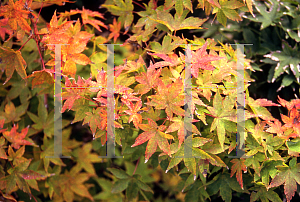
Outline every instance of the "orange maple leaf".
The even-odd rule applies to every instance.
[[[10,143],[11,141],[12,145],[10,145],[16,149],[19,149],[20,147],[20,145],[30,145],[34,144],[24,139],[26,137],[29,127],[22,129],[21,133],[18,133],[17,131],[18,127],[18,123],[16,126],[15,124],[11,130],[12,131],[5,131],[4,130],[3,135]]]
[[[24,9],[25,7],[24,8],[25,3],[24,0],[19,0],[15,2],[13,0],[9,0],[7,5],[0,7],[0,16],[4,16],[4,18],[8,18],[8,24],[11,28],[12,30],[16,30],[18,29],[18,25],[22,30],[29,32],[31,29],[31,28],[28,23],[25,19],[28,19],[29,11]],[[33,15],[32,12],[31,15]]]
[[[136,102],[136,103],[134,106],[132,102],[130,102],[129,105],[126,103],[126,105],[127,105],[129,109],[130,110],[125,110],[124,112],[128,114],[129,115],[130,115],[129,119],[128,120],[129,124],[131,122],[133,122],[134,126],[138,129],[139,129],[139,127],[138,125],[142,123],[142,118],[141,113],[144,112],[145,108],[141,109],[142,105],[142,102]]]
[[[121,26],[121,22],[117,23],[116,18],[114,18],[113,22],[114,23],[109,25],[110,29],[111,34],[110,32],[108,39],[109,41],[112,38],[114,38],[114,41],[115,43],[120,34]]]
[[[134,144],[130,147],[134,147],[140,145],[149,140],[149,141],[146,148],[145,157],[145,162],[147,162],[151,156],[156,152],[157,146],[163,151],[169,155],[170,153],[170,147],[169,143],[166,139],[173,139],[175,138],[171,135],[167,134],[163,132],[166,128],[166,126],[164,125],[157,126],[156,122],[151,119],[148,118],[148,124],[139,124],[139,128],[146,132],[144,132],[139,135],[136,139]]]

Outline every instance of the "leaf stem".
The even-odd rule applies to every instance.
[[[137,169],[140,159],[140,157],[139,157],[136,164],[133,174],[134,175]]]
[[[132,2],[137,5],[146,10],[145,6],[142,5],[137,2],[133,1]]]

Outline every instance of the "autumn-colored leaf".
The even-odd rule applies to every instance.
[[[298,163],[297,165],[297,161],[296,158],[294,158],[289,162],[289,166],[286,165],[282,166],[277,166],[277,168],[280,172],[275,176],[268,187],[268,188],[277,187],[283,184],[284,184],[284,192],[286,196],[288,202],[290,202],[295,193],[295,192],[297,189],[297,184],[300,184],[300,172],[299,174],[300,168],[300,164]]]
[[[194,52],[193,50],[191,53],[191,74],[196,78],[198,77],[199,69],[212,70],[214,70],[214,68],[210,63],[210,62],[223,59],[222,57],[217,56],[209,54],[208,55],[206,51],[207,47],[207,40],[204,45],[199,49]],[[181,54],[181,60],[184,61],[185,61],[185,56]]]
[[[3,136],[10,142],[12,143],[12,147],[16,148],[14,149],[19,149],[20,147],[20,145],[33,145],[33,143],[28,141],[24,139],[26,137],[28,130],[29,127],[22,129],[21,133],[17,132],[18,127],[18,123],[16,126],[15,124],[11,130],[12,131],[7,131],[3,132]]]
[[[23,0],[19,0],[15,2],[13,0],[9,0],[7,5],[0,7],[0,16],[4,16],[4,18],[8,18],[8,24],[11,28],[13,30],[17,30],[18,28],[18,26],[23,30],[27,32],[28,32],[32,29],[31,28],[26,20],[26,19],[30,18],[28,16],[30,12],[27,10],[25,10],[25,6],[24,8],[25,3]],[[31,13],[31,15],[35,16],[36,17],[35,15]]]
[[[114,18],[113,22],[114,23],[108,26],[110,26],[110,30],[111,34],[110,32],[108,39],[114,38],[114,43],[115,43],[120,34],[121,26],[121,22],[118,22],[117,24],[116,18]]]
[[[17,72],[21,77],[23,80],[27,76],[26,73],[25,68],[26,70],[26,63],[22,56],[20,51],[16,51],[10,48],[3,46],[1,46],[0,49],[0,67],[4,72],[4,68],[5,70],[6,76],[7,78],[4,84],[9,80],[10,80],[15,70],[17,71]]]
[[[178,146],[180,147],[183,142],[185,138],[185,136],[184,131],[187,130],[186,126],[183,119],[180,117],[176,117],[172,119],[172,123],[165,132],[166,133],[175,132],[173,131],[178,131],[178,136],[179,142]],[[199,131],[196,126],[192,124],[192,131],[189,131],[196,134],[201,135]],[[193,122],[197,121],[195,120],[191,121]]]
[[[182,93],[183,88],[183,84],[181,80],[177,79],[175,83],[173,83],[166,85],[160,80],[158,80],[158,94],[151,96],[152,100],[149,104],[150,106],[154,106],[158,109],[165,109],[166,113],[170,120],[173,116],[173,113],[180,116],[184,116],[184,111],[180,106],[184,106],[184,96]]]
[[[83,169],[85,170],[89,173],[95,175],[96,173],[94,168],[93,163],[96,163],[103,162],[103,159],[99,158],[99,155],[91,152],[92,148],[92,144],[90,143],[88,143],[73,151],[73,155],[75,156],[77,160],[76,159],[77,164],[73,167],[75,173],[76,172],[80,172],[82,168]]]
[[[140,102],[136,102],[136,103],[134,106],[132,102],[130,102],[130,105],[126,105],[129,107],[129,110],[125,110],[124,112],[128,114],[129,116],[130,114],[129,120],[128,118],[128,123],[133,122],[134,126],[138,129],[139,128],[138,125],[142,123],[142,117],[141,113],[144,111],[140,108],[142,107],[142,103]]]
[[[107,122],[107,111],[102,107],[98,107],[97,109],[93,109],[93,112],[86,112],[86,118],[85,116],[83,124],[88,123],[89,123],[91,130],[93,133],[94,134],[96,133],[96,129],[99,128],[100,130],[104,130],[106,126]]]
[[[141,84],[136,85],[135,90],[137,92],[142,95],[145,94],[150,91],[153,87],[157,85],[157,81],[161,73],[161,69],[156,70],[152,68],[148,68],[147,73],[142,72],[141,74],[135,77],[136,81],[140,83]]]
[[[149,140],[148,144],[147,144],[145,156],[145,161],[147,162],[152,155],[152,154],[156,152],[157,146],[158,145],[161,150],[168,154],[170,154],[170,147],[169,143],[166,139],[174,139],[174,137],[170,135],[163,132],[162,132],[167,128],[163,125],[158,126],[156,122],[155,122],[151,119],[148,118],[148,124],[141,124],[140,123],[139,128],[143,130],[144,132],[142,133],[136,138],[135,143],[130,147],[134,147],[144,143],[145,142]]]
[[[3,136],[1,137],[0,138],[0,158],[4,159],[8,159],[7,158],[6,152],[4,148],[6,148],[6,146],[4,146],[5,142],[5,138]]]
[[[234,159],[229,162],[233,163],[232,167],[231,168],[231,174],[230,178],[231,177],[236,173],[236,176],[237,180],[239,183],[242,189],[244,190],[243,183],[242,175],[242,171],[246,172],[247,171],[247,167],[245,165],[245,159]]]
[[[71,110],[75,101],[76,100],[82,98],[80,97],[84,97],[85,93],[87,93],[89,89],[87,88],[88,86],[88,82],[78,76],[78,81],[73,80],[73,82],[72,83],[68,77],[66,77],[66,81],[65,83],[66,87],[66,91],[61,94],[62,100],[66,100],[62,108],[62,113],[67,109]]]
[[[0,22],[0,36],[4,42],[5,38],[5,34],[7,34],[11,36],[13,33],[13,31],[12,30],[8,28],[8,18],[3,18],[5,19],[1,19]]]

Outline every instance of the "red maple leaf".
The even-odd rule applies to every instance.
[[[24,139],[26,137],[29,127],[22,129],[21,133],[17,132],[18,127],[18,123],[16,126],[15,124],[11,130],[12,131],[5,131],[4,130],[3,135],[10,143],[11,141],[12,145],[10,145],[16,149],[19,149],[20,147],[20,145],[30,145],[34,144]]]
[[[163,132],[166,128],[166,127],[167,126],[163,125],[158,126],[156,122],[151,119],[148,118],[148,124],[139,124],[139,126],[144,132],[139,135],[136,139],[134,144],[130,147],[134,147],[140,145],[149,140],[149,141],[146,148],[145,157],[145,162],[147,162],[152,155],[152,154],[156,152],[157,146],[158,145],[160,149],[169,155],[170,153],[170,147],[169,143],[166,139],[174,139],[174,137],[170,135]]]

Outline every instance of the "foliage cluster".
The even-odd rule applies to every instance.
[[[254,80],[249,76],[257,67],[244,57],[244,64],[238,64],[237,51],[227,44],[222,43],[218,46],[215,40],[196,37],[188,40],[181,30],[201,30],[203,24],[210,18],[198,18],[199,10],[204,10],[206,15],[214,14],[217,22],[226,28],[234,21],[242,21],[242,15],[256,15],[253,5],[261,16],[247,18],[256,22],[262,22],[262,29],[278,23],[291,39],[298,41],[293,29],[283,28],[290,25],[277,20],[282,17],[292,20],[298,30],[298,7],[294,6],[296,1],[269,1],[271,18],[261,3],[248,0],[202,0],[194,1],[182,0],[150,1],[142,4],[131,0],[107,0],[102,6],[115,17],[112,21],[106,20],[103,13],[83,8],[53,14],[51,21],[47,24],[40,15],[44,6],[53,4],[64,5],[62,0],[33,1],[29,0],[10,0],[0,3],[0,34],[1,38],[0,55],[1,96],[0,117],[0,195],[2,201],[26,201],[32,199],[38,201],[204,201],[220,199],[227,202],[234,201],[233,196],[245,201],[291,201],[300,183],[300,163],[296,162],[300,152],[300,99],[288,101],[278,96],[278,104],[266,99],[252,99],[248,88]],[[123,43],[115,47],[114,88],[113,100],[114,104],[115,148],[116,155],[124,158],[103,158],[106,154],[108,116],[111,111],[107,109],[110,96],[107,84],[107,47],[102,44]],[[284,70],[293,75],[293,85],[299,84],[299,66],[297,46],[293,49],[284,45],[282,52],[265,49],[258,53],[276,62],[273,78],[279,77]],[[71,158],[48,158],[54,155],[55,144],[54,123],[57,117],[54,112],[55,63],[61,61],[62,90],[61,95],[64,102],[61,109],[62,121],[62,155]],[[238,116],[236,111],[242,107],[245,111],[244,118],[244,144],[237,144],[237,128]],[[245,103],[237,103],[237,90],[238,76],[244,78]],[[280,107],[285,108],[280,120],[273,117],[266,107]],[[55,48],[54,44],[67,44],[61,47],[61,58],[55,58]],[[242,148],[246,154],[233,158],[236,150]],[[238,74],[236,68],[244,65],[244,75]],[[192,81],[190,91],[185,87],[188,80]],[[288,10],[276,12],[280,5]],[[192,125],[185,121],[190,114]],[[187,150],[191,151],[192,157],[185,155]],[[120,39],[124,36],[129,36],[125,42]],[[273,43],[268,38],[264,43]],[[209,28],[204,35],[209,36]],[[244,36],[252,36],[250,31]],[[286,60],[292,54],[292,59]]]

